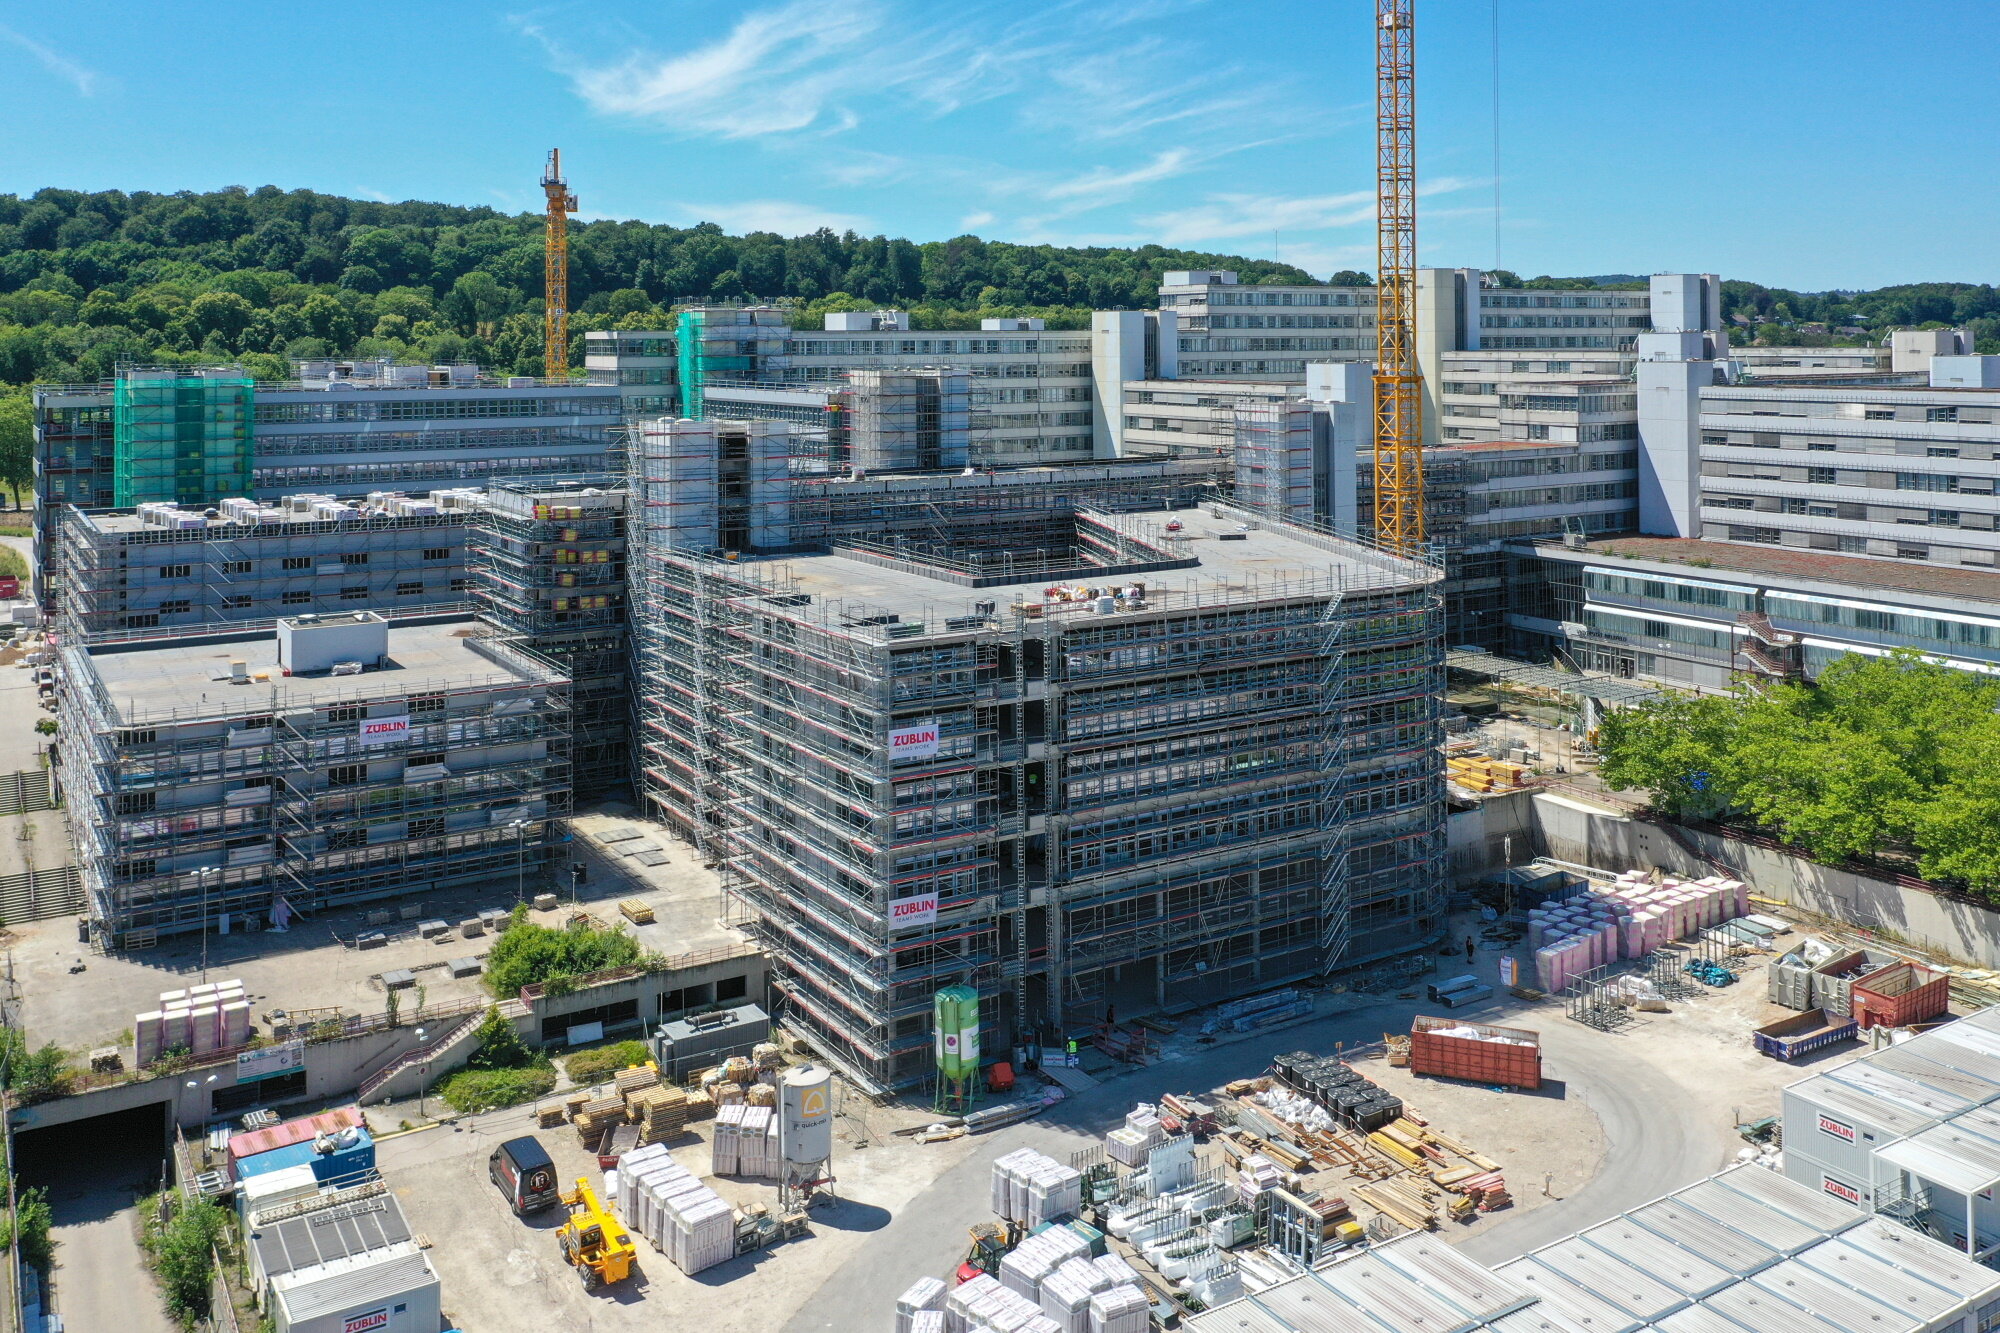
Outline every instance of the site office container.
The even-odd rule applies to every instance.
[[[1877,1025],[1904,1026],[1939,1017],[1947,1011],[1949,1003],[1949,974],[1913,963],[1900,962],[1855,980],[1851,988],[1851,1006],[1857,1026],[1864,1030]]]
[[[1438,1076],[1538,1090],[1543,1076],[1538,1032],[1440,1017],[1418,1016],[1411,1026],[1410,1067],[1413,1074]],[[1440,1035],[1441,1031],[1468,1029],[1478,1034],[1474,1037]]]

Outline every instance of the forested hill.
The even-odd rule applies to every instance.
[[[44,189],[27,198],[0,194],[0,384],[99,380],[118,362],[240,359],[260,378],[281,378],[287,355],[384,354],[436,362],[472,359],[507,373],[540,371],[543,218],[423,202],[381,203],[265,187],[173,195]],[[1267,261],[1151,246],[1129,249],[1014,245],[967,236],[931,243],[821,231],[789,239],[766,231],[731,237],[712,224],[683,228],[628,221],[571,222],[572,327],[660,327],[673,301],[735,298],[909,308],[920,327],[958,327],[985,314],[1039,314],[1056,327],[1085,327],[1091,309],[1152,307],[1160,274],[1167,269],[1218,267],[1237,270],[1243,281],[1314,282],[1303,270]]]

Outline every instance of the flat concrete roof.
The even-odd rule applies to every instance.
[[[1160,543],[1166,559],[1195,559],[1194,567],[1130,573],[1115,565],[1054,581],[1069,586],[1121,587],[1136,581],[1145,587],[1146,611],[1117,613],[1128,616],[1325,594],[1332,589],[1377,590],[1435,582],[1443,577],[1437,567],[1402,560],[1356,542],[1224,506],[1216,514],[1207,508],[1114,515],[1113,524]],[[997,603],[998,624],[1013,624],[1008,608],[1015,601],[1041,603],[1052,579],[1046,573],[1014,583],[976,587],[921,572],[915,563],[900,569],[855,556],[830,554],[784,557],[767,562],[778,584],[773,594],[800,593],[813,597],[803,617],[818,621],[823,605],[833,629],[847,628],[869,638],[888,638],[887,627],[843,624],[882,613],[896,615],[903,626],[921,621],[925,637],[946,633],[944,619],[976,616],[975,603]],[[1050,603],[1044,614],[1052,618],[1095,615],[1088,603]],[[1179,533],[1164,532],[1170,520],[1182,524]]]
[[[1691,566],[1694,576],[1726,579],[1729,575],[1750,576],[1752,581],[1814,580],[1874,589],[1932,594],[2000,604],[2000,571],[1832,554],[1796,548],[1726,543],[1686,538],[1631,536],[1592,541],[1579,549],[1554,544],[1538,544],[1536,553],[1581,562],[1619,558]]]
[[[502,652],[498,660],[475,651],[466,641],[479,630],[476,621],[467,618],[424,624],[393,624],[388,631],[390,667],[351,675],[283,676],[278,665],[276,634],[130,647],[109,646],[87,652],[87,660],[123,721],[134,722],[176,711],[184,717],[229,717],[284,708],[308,707],[335,700],[376,698],[510,681],[527,683],[553,681],[557,675],[512,652]],[[242,660],[253,679],[250,685],[229,684],[230,662]],[[261,671],[269,680],[254,679]]]

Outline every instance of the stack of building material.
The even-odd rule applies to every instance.
[[[753,1046],[751,1059],[758,1072],[775,1071],[784,1068],[786,1063],[782,1047],[775,1042],[763,1042]]]
[[[717,1106],[713,1098],[707,1092],[692,1092],[687,1094],[684,1106],[686,1121],[690,1123],[711,1119],[716,1115]]]
[[[896,1306],[896,1333],[914,1333],[915,1316],[921,1312],[937,1312],[941,1318],[947,1292],[944,1282],[936,1277],[924,1277],[917,1280],[898,1300]]]
[[[776,1145],[776,1118],[772,1108],[747,1106],[740,1109],[743,1117],[738,1137],[738,1174],[752,1177],[771,1177],[780,1173]]]
[[[1511,789],[1522,784],[1531,774],[1529,766],[1475,754],[1447,758],[1447,779],[1462,787],[1480,793]]]
[[[1512,1201],[1500,1172],[1485,1172],[1461,1180],[1451,1187],[1460,1192],[1475,1203],[1480,1212],[1490,1212],[1510,1206]]]
[[[560,1101],[538,1105],[536,1109],[536,1120],[539,1128],[553,1128],[564,1122],[568,1117],[568,1110]]]
[[[1082,1177],[1079,1171],[1031,1149],[1019,1149],[994,1161],[990,1198],[995,1215],[1012,1221],[1032,1224],[1079,1212],[1082,1205]]]
[[[919,1311],[914,1315],[909,1333],[946,1333],[946,1316],[944,1310]]]
[[[753,1107],[774,1107],[776,1103],[776,1088],[769,1083],[757,1082],[749,1085],[745,1088],[745,1099],[747,1104]]]
[[[1632,871],[1610,885],[1590,884],[1580,893],[1529,910],[1528,944],[1536,950],[1537,984],[1546,991],[1562,992],[1576,976],[1624,958],[1636,958],[1748,913],[1748,888],[1743,882],[1718,876],[1687,882],[1667,878],[1655,886],[1644,872]]]
[[[1286,1184],[1286,1173],[1269,1157],[1261,1153],[1253,1153],[1244,1159],[1237,1174],[1237,1188],[1242,1201],[1253,1204],[1257,1196],[1266,1190],[1284,1188]]]
[[[746,1109],[741,1106],[727,1106],[718,1109],[711,1136],[712,1163],[711,1174],[718,1177],[735,1176],[740,1168],[740,1150],[739,1145],[743,1115]]]
[[[1088,1255],[1090,1244],[1083,1236],[1068,1227],[1056,1226],[1029,1236],[1001,1260],[998,1275],[1003,1285],[1039,1304],[1041,1284],[1065,1263]]]
[[[1043,1313],[1057,1324],[1060,1333],[1087,1333],[1089,1318],[1089,1303],[1092,1296],[1117,1284],[1088,1259],[1079,1257],[1065,1261],[1057,1270],[1043,1279],[1040,1289],[1040,1303]]]
[[[1127,1284],[1092,1295],[1089,1309],[1089,1333],[1148,1333],[1151,1314],[1150,1302],[1139,1286]]]
[[[648,1062],[620,1070],[614,1076],[615,1092],[629,1100],[632,1094],[655,1087],[659,1084],[659,1071],[655,1064]]]
[[[732,1081],[720,1080],[703,1088],[715,1107],[746,1104],[744,1087]]]
[[[626,1122],[627,1110],[624,1099],[613,1096],[587,1100],[571,1116],[581,1142],[593,1149],[602,1139],[607,1126]]]
[[[688,1121],[688,1095],[678,1088],[653,1086],[631,1094],[627,1098],[628,1115],[641,1129],[640,1144],[658,1143],[679,1133]]]
[[[634,1150],[622,1159],[618,1173],[617,1207],[628,1227],[644,1236],[684,1272],[694,1274],[735,1255],[735,1222],[730,1206],[683,1167],[673,1162],[662,1145],[652,1145]]]
[[[1112,1287],[1123,1285],[1138,1285],[1140,1281],[1137,1271],[1122,1257],[1114,1254],[1108,1254],[1092,1260],[1093,1265]]]
[[[1035,1303],[990,1275],[982,1273],[950,1291],[945,1299],[945,1333],[973,1333],[975,1329],[1007,1330],[1011,1333],[1030,1333],[1031,1326],[1036,1329],[1052,1328],[1053,1324]]]

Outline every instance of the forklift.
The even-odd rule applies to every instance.
[[[975,1223],[969,1229],[970,1244],[965,1259],[955,1273],[955,1284],[962,1284],[982,1274],[997,1276],[1001,1259],[1020,1244],[1023,1234],[1018,1224],[1004,1221]]]
[[[636,1248],[628,1232],[599,1200],[586,1179],[578,1178],[575,1191],[560,1196],[571,1216],[556,1232],[566,1261],[577,1269],[586,1291],[629,1278],[636,1255]]]

